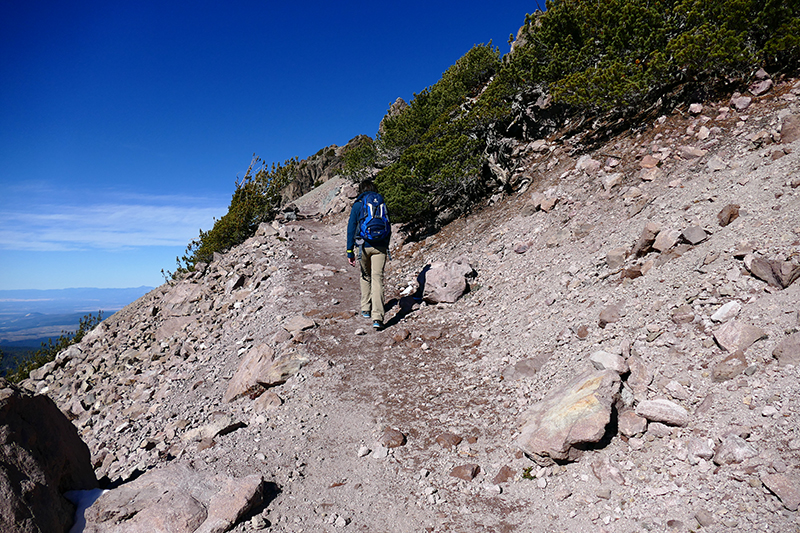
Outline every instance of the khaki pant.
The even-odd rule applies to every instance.
[[[383,322],[384,316],[384,306],[383,275],[387,256],[386,251],[366,246],[365,245],[360,259],[361,273],[360,283],[361,293],[361,311],[371,313],[371,319]]]

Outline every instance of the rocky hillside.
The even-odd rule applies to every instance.
[[[348,188],[332,180],[313,200],[296,202],[301,213],[328,215],[262,226],[256,236],[178,282],[162,286],[116,314],[22,384],[29,390],[50,396],[70,418],[89,447],[96,475],[109,490],[88,509],[86,531],[153,531],[169,522],[175,531],[385,532],[452,531],[800,531],[800,390],[800,282],[800,82],[766,80],[749,94],[676,111],[589,154],[575,154],[555,137],[513,146],[514,166],[505,169],[523,187],[512,196],[497,195],[488,206],[418,243],[396,238],[387,272],[388,327],[375,333],[358,313],[358,272],[348,267],[343,252]],[[437,285],[468,287],[459,298],[433,293]]]

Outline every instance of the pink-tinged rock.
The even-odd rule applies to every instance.
[[[739,212],[740,206],[736,204],[727,204],[717,215],[718,221],[720,226],[724,227],[734,221],[739,216]]]
[[[496,485],[513,480],[516,474],[516,471],[507,465],[504,465],[495,476],[491,482]]]
[[[558,198],[553,198],[545,197],[541,202],[540,207],[542,211],[548,213],[554,208],[558,201]]]
[[[465,293],[467,287],[466,276],[475,272],[466,257],[460,257],[449,263],[434,262],[424,274],[424,285],[423,298],[426,302],[434,304],[439,303],[453,303]]]
[[[643,229],[641,234],[633,248],[631,254],[635,256],[640,256],[645,255],[651,251],[657,235],[661,232],[661,226],[657,223],[648,221]]]
[[[576,164],[576,169],[584,172],[588,174],[596,173],[600,169],[602,165],[600,161],[595,160],[588,155],[585,155],[580,158]]]
[[[311,319],[307,317],[301,315],[297,315],[284,322],[283,327],[290,333],[295,333],[309,329],[310,329],[316,326],[316,323]]]
[[[777,474],[762,474],[760,478],[765,487],[777,496],[788,510],[792,511],[796,511],[800,505],[800,479],[797,475]]]
[[[600,350],[591,354],[589,358],[590,361],[597,370],[611,370],[616,372],[619,374],[624,374],[629,371],[629,367],[624,357]]]
[[[745,351],[756,341],[766,336],[766,331],[752,325],[733,319],[720,326],[714,333],[714,337],[717,343],[729,352],[734,352],[738,350]]]
[[[755,96],[759,96],[769,91],[773,86],[773,81],[770,79],[763,79],[755,82],[751,84],[749,88],[749,92]]]
[[[758,452],[753,445],[744,440],[741,436],[734,434],[729,434],[717,445],[713,459],[713,462],[718,465],[740,463],[746,460],[757,456]]]
[[[661,422],[669,425],[682,427],[688,425],[689,421],[689,415],[687,410],[681,406],[665,399],[658,399],[643,401],[637,404],[635,411],[638,415],[655,422]]]
[[[0,531],[29,533],[68,531],[74,519],[74,507],[62,496],[66,491],[94,489],[98,486],[88,448],[78,435],[78,431],[50,398],[42,395],[30,395],[0,377]]]
[[[734,300],[727,303],[722,306],[714,313],[710,317],[713,322],[725,322],[736,317],[742,308],[740,303]]]
[[[178,317],[173,317],[165,320],[155,333],[155,340],[159,343],[171,338],[177,338],[181,332],[185,330],[191,323],[196,323],[196,318],[185,316]]]
[[[466,464],[455,467],[451,470],[450,475],[457,478],[461,479],[465,481],[471,481],[480,473],[480,469],[479,465],[475,464]]]
[[[728,167],[728,163],[717,155],[713,155],[709,160],[707,164],[708,169],[713,172],[724,170]]]
[[[691,226],[683,231],[682,236],[689,244],[696,245],[701,243],[707,239],[708,235],[705,230],[698,226]]]
[[[289,352],[276,358],[274,350],[268,345],[260,344],[250,349],[242,360],[237,371],[231,379],[222,400],[229,402],[246,395],[259,395],[269,387],[283,383],[291,376],[297,373],[308,360],[307,356],[300,352]]]
[[[392,428],[386,428],[383,432],[379,440],[379,443],[386,448],[396,448],[406,444],[406,436],[399,430]]]
[[[436,436],[435,440],[439,445],[445,448],[451,448],[457,446],[462,442],[462,437],[450,432],[446,432]]]
[[[700,459],[709,460],[713,458],[714,454],[713,442],[708,439],[703,439],[695,437],[691,437],[687,443],[687,460],[692,465],[698,465]]]
[[[581,445],[598,442],[605,436],[611,417],[612,407],[618,397],[620,388],[620,378],[618,373],[611,371],[584,373],[563,388],[551,391],[543,400],[532,407],[524,416],[524,423],[517,444],[524,452],[542,464],[551,464],[553,460],[577,460],[582,454]]]
[[[636,414],[634,410],[630,409],[626,409],[619,414],[618,421],[618,429],[621,434],[627,437],[634,437],[643,434],[647,428],[647,419]]]
[[[601,328],[605,328],[610,323],[614,323],[620,320],[621,317],[624,316],[624,304],[620,302],[606,306],[605,308],[601,310],[598,320],[598,324]]]
[[[515,253],[519,254],[523,254],[524,253],[529,249],[528,245],[525,243],[519,243],[515,244],[513,249]]]
[[[689,113],[693,115],[698,115],[701,113],[703,109],[703,105],[700,103],[691,103],[689,107]]]
[[[241,362],[237,371],[232,378],[223,397],[223,401],[230,402],[245,395],[253,393],[264,389],[259,383],[261,377],[267,375],[272,366],[275,355],[273,348],[265,344],[259,344],[249,350]]]
[[[771,260],[749,255],[745,258],[744,265],[754,277],[766,282],[770,286],[784,289],[796,281],[800,276],[800,265],[796,265],[790,261]]]
[[[657,167],[653,168],[643,168],[638,174],[638,176],[642,181],[649,182],[655,181],[663,176],[664,176],[664,171]]]
[[[283,402],[279,395],[272,391],[267,391],[262,394],[254,401],[253,406],[255,412],[264,412],[269,411],[281,406]]]
[[[738,350],[728,356],[719,363],[713,366],[711,374],[712,381],[716,382],[720,382],[732,379],[742,373],[747,367],[747,363],[744,354],[741,350]]]
[[[625,481],[618,466],[607,456],[604,455],[592,462],[591,466],[593,474],[601,483],[608,482],[613,482],[619,485],[624,485]]]
[[[662,253],[667,251],[675,245],[681,234],[681,231],[670,229],[665,229],[660,231],[656,237],[652,247],[656,250]]]
[[[699,158],[705,156],[708,152],[705,150],[690,146],[684,145],[679,147],[679,152],[681,156],[687,159],[692,159]]]
[[[161,469],[149,471],[133,481],[120,486],[102,495],[85,513],[86,521],[85,533],[98,533],[112,531],[135,533],[169,532],[174,533],[222,533],[229,530],[248,510],[262,502],[263,480],[258,474],[238,479],[219,474],[214,476],[201,473],[184,464],[176,464]]]
[[[691,305],[687,304],[684,304],[673,310],[672,315],[672,321],[676,324],[685,324],[693,322],[695,317],[694,311]]]
[[[793,365],[800,365],[800,333],[794,333],[781,341],[772,352],[773,357],[776,359],[781,366],[792,364]]]
[[[795,114],[784,118],[782,122],[781,131],[781,143],[791,143],[800,138],[800,115]]]
[[[649,386],[653,379],[653,374],[638,355],[630,355],[627,360],[630,369],[630,373],[626,382],[637,397],[647,392]]]
[[[660,161],[655,158],[652,155],[646,154],[639,163],[641,168],[646,169],[651,169],[655,168],[659,165]]]
[[[607,265],[610,270],[615,270],[619,268],[624,264],[627,252],[626,248],[615,248],[606,253],[606,261]]]
[[[738,111],[743,111],[747,109],[751,105],[752,101],[752,97],[743,96],[734,96],[730,101],[730,105]]]

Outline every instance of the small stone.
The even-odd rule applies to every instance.
[[[590,357],[590,361],[597,370],[612,370],[620,374],[625,374],[630,370],[628,364],[622,356],[600,350],[593,353]]]
[[[636,414],[650,420],[676,426],[686,426],[689,421],[689,416],[686,409],[666,399],[658,399],[654,400],[647,400],[639,403],[636,407]]]
[[[616,248],[609,251],[606,255],[606,264],[610,270],[616,270],[624,264],[627,252],[627,248]]]
[[[727,204],[717,215],[718,221],[720,226],[723,227],[727,226],[737,218],[739,217],[739,212],[740,206],[736,204]]]
[[[547,479],[543,477],[537,479],[536,483],[538,488],[543,489],[547,487]]]
[[[685,324],[693,322],[694,318],[695,318],[694,311],[691,305],[685,304],[673,310],[672,317],[672,321],[677,324]]]
[[[492,481],[495,485],[513,480],[517,472],[507,465],[504,465],[500,470],[495,476]]]
[[[402,446],[406,443],[406,437],[403,433],[396,429],[392,428],[386,428],[380,438],[379,441],[381,445],[387,448],[394,448]]]
[[[357,336],[361,336],[366,334],[366,330],[363,328],[359,328],[355,330],[354,334]]]
[[[451,470],[450,475],[466,481],[471,481],[477,476],[480,471],[479,465],[475,464],[467,464],[465,465],[461,465],[456,467]]]
[[[364,457],[368,455],[371,451],[367,446],[361,445],[363,446],[360,446],[357,453],[359,458],[360,457]]]
[[[725,304],[721,307],[711,316],[711,320],[715,322],[725,322],[731,319],[736,317],[741,310],[741,304],[736,301],[732,301]]]
[[[695,245],[699,244],[708,238],[708,234],[701,227],[697,226],[691,226],[682,232],[682,237],[690,244]]]
[[[441,446],[445,448],[449,448],[457,446],[462,442],[462,437],[450,432],[446,432],[439,435],[434,440]]]

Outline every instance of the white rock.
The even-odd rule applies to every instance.
[[[725,322],[737,316],[741,309],[741,304],[737,301],[732,301],[727,303],[721,307],[711,316],[711,320],[715,322]]]

